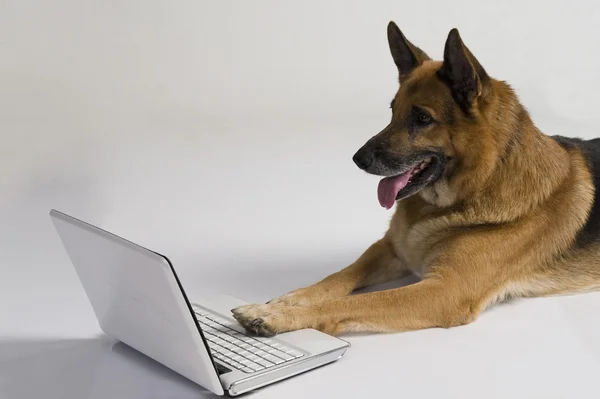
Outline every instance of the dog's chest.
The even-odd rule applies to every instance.
[[[421,277],[427,273],[430,257],[426,255],[431,252],[427,250],[424,241],[425,241],[417,231],[408,230],[406,235],[393,237],[392,240],[395,252],[400,258],[402,258],[406,265],[412,272]]]
[[[439,255],[439,249],[435,247],[440,238],[440,234],[448,227],[448,223],[441,219],[426,219],[418,221],[411,221],[406,216],[405,210],[399,208],[392,220],[388,234],[394,248],[395,254],[401,258],[412,272],[420,276],[424,275],[428,272],[430,263]]]

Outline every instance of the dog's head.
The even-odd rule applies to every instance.
[[[457,187],[453,187],[452,177],[461,169],[465,171],[477,164],[478,152],[485,146],[487,121],[483,110],[492,90],[491,79],[462,41],[456,28],[449,33],[445,46],[443,62],[432,61],[422,50],[410,43],[395,24],[391,21],[388,27],[388,40],[392,56],[399,72],[400,87],[391,103],[392,117],[388,126],[368,141],[353,157],[354,162],[362,169],[369,173],[386,177],[379,184],[378,193],[380,204],[389,210],[396,201],[419,193],[428,202],[442,206],[449,206],[457,200]]]

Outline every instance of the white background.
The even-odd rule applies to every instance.
[[[592,2],[509,1],[489,3],[478,1],[303,1],[57,1],[0,0],[0,359],[0,397],[5,398],[193,398],[205,395],[202,390],[171,372],[100,335],[92,310],[46,214],[54,207],[171,256],[189,294],[229,293],[250,301],[263,301],[321,278],[349,264],[385,231],[391,213],[379,207],[376,197],[377,178],[361,173],[350,160],[354,152],[390,120],[389,103],[397,87],[397,72],[389,54],[385,32],[388,20],[395,20],[408,38],[435,58],[440,58],[447,33],[454,26],[491,76],[511,82],[540,128],[549,134],[594,137],[600,125],[600,3]],[[341,362],[259,391],[254,397],[316,397],[575,398],[596,397],[600,349],[600,295],[516,301],[487,312],[474,324],[450,330],[430,330],[401,334],[348,337],[353,347]]]

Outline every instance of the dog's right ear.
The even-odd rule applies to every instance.
[[[431,60],[429,56],[419,48],[410,43],[403,34],[395,23],[392,20],[388,25],[387,32],[388,40],[391,53],[399,72],[400,83],[402,83],[410,73],[424,61]]]
[[[463,42],[457,29],[452,29],[449,33],[445,46],[444,55],[444,60],[438,74],[442,79],[449,83],[453,96],[457,102],[466,113],[469,113],[475,101],[481,97],[485,97],[491,91],[490,79],[484,69]]]

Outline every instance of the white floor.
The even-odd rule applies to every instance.
[[[0,7],[0,136],[0,395],[1,399],[48,398],[194,398],[211,396],[194,384],[101,334],[91,308],[47,216],[50,207],[65,211],[170,256],[190,296],[225,292],[249,301],[262,301],[319,279],[349,264],[385,231],[391,213],[379,208],[376,197],[377,178],[363,174],[350,161],[355,150],[387,124],[396,76],[384,37],[387,21],[394,18],[411,41],[439,58],[448,29],[457,25],[465,41],[491,75],[512,82],[540,127],[547,133],[589,137],[600,135],[598,56],[598,3],[572,7],[548,2],[540,12],[535,1],[511,4],[420,2],[408,8],[398,1],[367,2],[325,1],[314,7],[302,1],[283,7],[280,2],[158,2],[81,2],[69,0],[46,2],[6,1]],[[471,325],[448,330],[437,329],[390,335],[348,336],[351,348],[342,361],[258,391],[252,398],[404,397],[409,398],[597,398],[600,361],[600,293],[577,296],[517,301],[493,308]]]
[[[439,329],[392,335],[346,336],[352,345],[346,356],[336,363],[260,390],[254,395],[261,398],[300,397],[314,393],[317,397],[387,397],[393,392],[412,398],[446,397],[451,398],[593,398],[597,389],[597,373],[600,358],[599,329],[596,315],[600,312],[600,294],[575,297],[520,301],[500,306],[485,313],[475,324],[450,330]],[[14,290],[3,289],[2,314],[4,319],[0,341],[0,393],[3,398],[187,398],[210,397],[208,392],[133,350],[100,334],[91,309],[64,257],[49,249],[51,261],[39,260],[13,284]],[[272,265],[245,265],[241,262],[216,264],[200,269],[190,260],[175,257],[184,285],[193,298],[193,292],[205,292],[204,285],[250,300],[264,300],[295,285],[297,280],[304,282],[315,279],[333,268],[333,261],[324,261],[322,270],[314,266],[322,257],[305,257],[313,266],[297,264],[295,256],[280,261],[291,266],[285,270]],[[37,279],[33,272],[42,273],[49,268],[56,274],[54,279]]]

